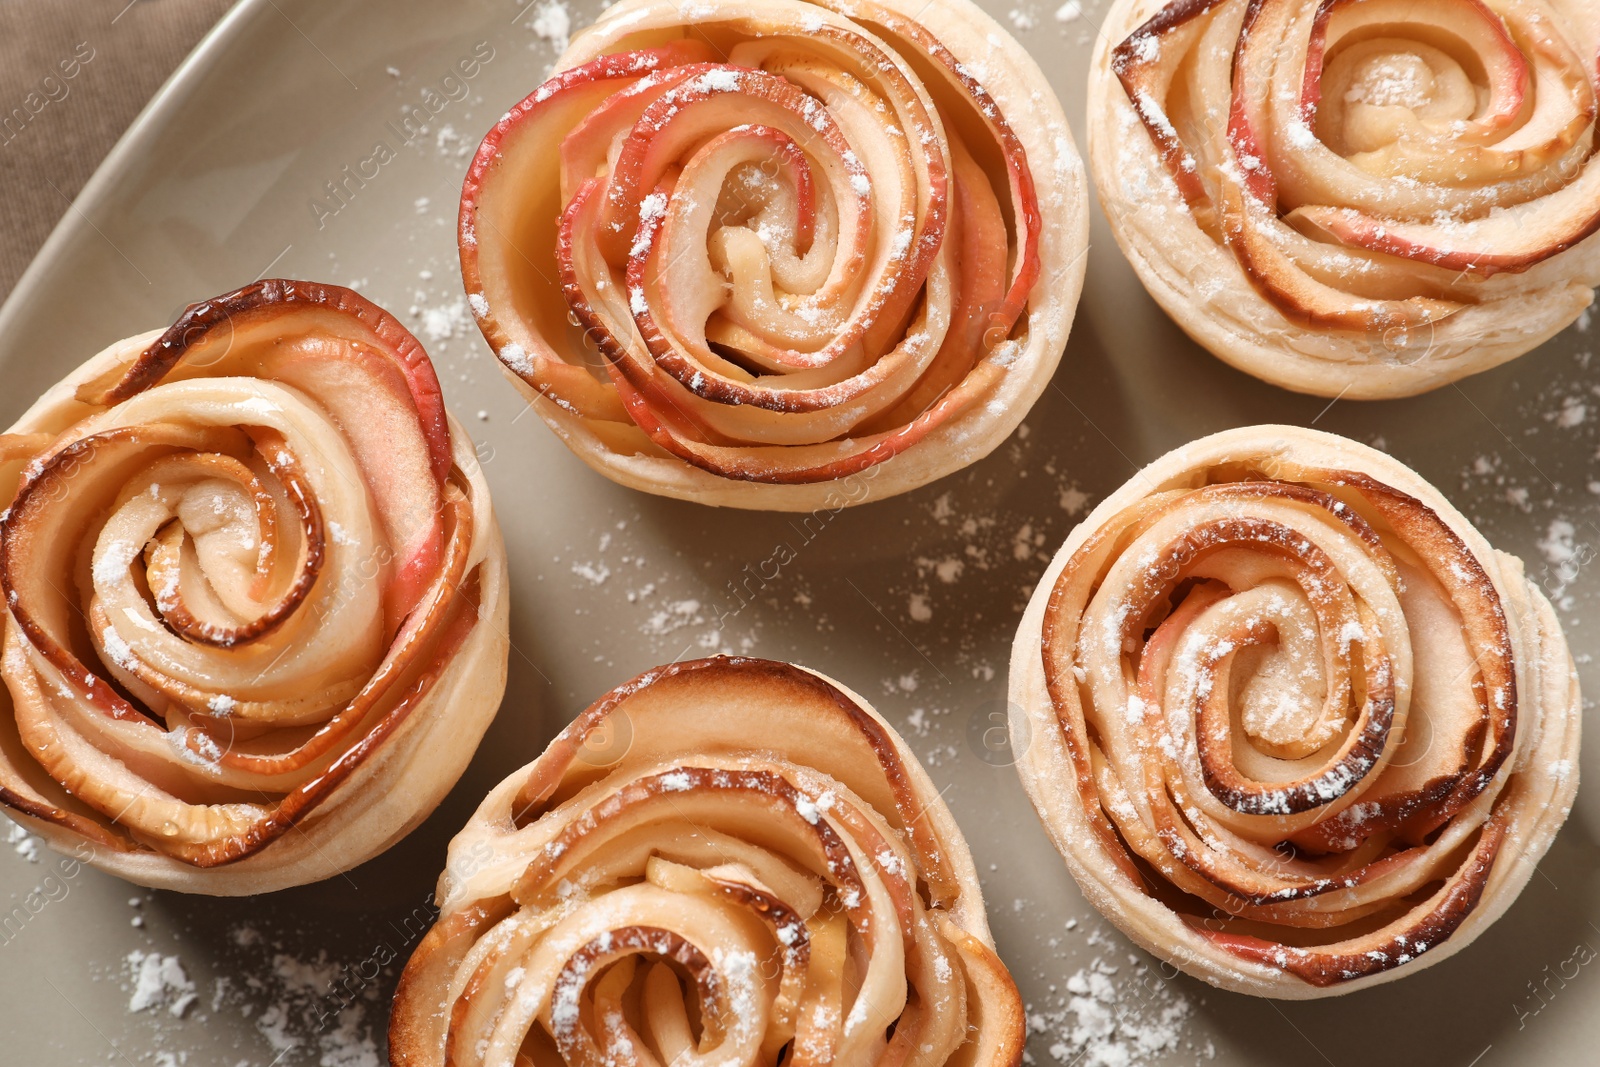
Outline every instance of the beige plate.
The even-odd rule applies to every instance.
[[[1591,1063],[1600,1041],[1600,941],[1600,761],[1590,744],[1578,808],[1519,903],[1470,950],[1419,976],[1333,1001],[1282,1005],[1217,992],[1185,978],[1136,980],[1129,947],[1088,909],[1038,826],[1001,746],[1006,655],[1027,593],[1081,510],[1168,448],[1223,427],[1267,421],[1316,425],[1384,446],[1436,483],[1557,597],[1590,695],[1599,694],[1600,510],[1600,364],[1590,365],[1591,336],[1575,330],[1509,366],[1416,400],[1365,405],[1292,396],[1236,373],[1190,344],[1146,297],[1097,216],[1086,290],[1062,370],[1020,433],[976,468],[909,495],[830,517],[727,513],[624,491],[585,469],[522,404],[497,369],[460,303],[453,229],[459,180],[483,130],[541,80],[555,50],[509,2],[245,0],[202,45],[105,162],[0,313],[3,420],[108,341],[168,322],[183,305],[271,273],[351,284],[407,320],[435,357],[450,405],[479,442],[512,558],[514,650],[506,705],[465,778],[430,821],[390,853],[344,877],[260,900],[226,901],[144,893],[86,869],[63,874],[53,855],[0,854],[0,1061],[24,1064],[270,1064],[291,1039],[279,1063],[363,1064],[361,1037],[380,1036],[398,959],[408,952],[449,839],[491,784],[533,757],[560,726],[605,689],[656,663],[720,647],[815,665],[863,693],[909,737],[965,830],[982,871],[999,948],[1046,1027],[1031,1042],[1039,1064],[1074,1061],[1067,979],[1101,955],[1122,987],[1115,1007],[1130,1025],[1155,1022],[1180,994],[1191,1004],[1177,1048],[1135,1062],[1202,1063],[1208,1041],[1222,1064],[1460,1065]],[[1087,0],[1078,19],[1058,21],[1053,0],[985,0],[1003,23],[1019,11],[1017,34],[1051,74],[1080,136],[1087,54],[1105,0]],[[179,1018],[162,1009],[130,1013],[126,958],[134,949],[178,956],[199,997]],[[427,92],[439,110],[428,133],[407,144],[395,121]],[[445,76],[482,41],[495,53],[464,91]],[[580,0],[572,20],[588,22],[599,0]],[[327,183],[345,181],[347,204],[331,199]]]

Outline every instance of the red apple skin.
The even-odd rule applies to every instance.
[[[619,260],[628,255],[630,232],[626,229],[638,218],[638,208],[647,188],[654,192],[659,175],[646,173],[643,168],[653,139],[678,114],[695,104],[728,91],[677,85],[649,105],[624,142],[610,177],[607,199],[599,208],[600,244],[610,258]],[[738,75],[738,95],[763,100],[792,113],[799,121],[806,121],[805,102],[811,99],[785,80],[766,72],[726,64],[704,64],[689,69],[694,74],[722,71]],[[936,169],[930,161],[929,181],[934,191],[925,230],[942,238],[945,213],[941,204],[947,179],[942,167]],[[813,196],[808,169],[802,162],[798,169],[807,177],[801,195],[800,230],[808,244],[814,213],[807,201]],[[898,275],[919,280],[937,250],[937,240],[931,249],[919,242],[915,258]],[[817,130],[835,153],[842,155],[850,149],[838,128],[824,110],[825,125]],[[779,146],[785,166],[794,169],[788,160],[801,154],[797,146],[778,130],[769,133],[787,143]],[[864,210],[870,194],[855,194]],[[740,403],[760,403],[752,397],[742,397]],[[848,337],[835,342],[840,347],[849,343]],[[863,323],[856,332],[867,328]]]
[[[1256,937],[1209,929],[1191,922],[1191,928],[1214,944],[1240,958],[1283,970],[1317,987],[1328,987],[1350,980],[1388,971],[1443,943],[1470,917],[1480,900],[1507,831],[1503,820],[1492,818],[1485,825],[1476,849],[1464,867],[1452,879],[1447,894],[1428,914],[1381,947],[1350,955],[1326,950],[1291,948]]]
[[[1489,29],[1507,62],[1507,83],[1490,87],[1490,99],[1503,101],[1507,104],[1494,117],[1496,126],[1508,123],[1521,111],[1531,83],[1527,61],[1499,17],[1480,0],[1457,0],[1469,6]],[[1324,0],[1315,16],[1310,39],[1301,99],[1301,116],[1308,126],[1315,129],[1315,117],[1321,101],[1322,89],[1321,82],[1329,24],[1334,13],[1362,0]]]
[[[1041,269],[1038,251],[1038,238],[1042,225],[1036,187],[1024,148],[999,106],[960,60],[920,23],[865,0],[854,5],[865,16],[921,46],[972,99],[1001,147],[1011,185],[1012,198],[1018,218],[1019,246],[1011,282],[1002,305],[996,312],[997,325],[1003,323],[1008,334],[1025,307]]]
[[[466,291],[476,293],[483,291],[477,248],[478,209],[485,182],[491,180],[507,140],[529,118],[568,89],[611,81],[633,80],[660,69],[701,61],[714,55],[703,42],[685,39],[656,48],[604,55],[587,64],[558,73],[508,111],[484,137],[464,179],[458,221],[458,245]],[[508,339],[493,319],[493,308],[479,321],[492,347],[498,352]]]
[[[441,389],[434,368],[421,343],[394,317],[349,288],[331,284],[287,279],[265,279],[192,306],[143,353],[120,382],[105,394],[105,402],[116,403],[157,383],[186,352],[218,327],[240,328],[242,321],[260,316],[317,308],[341,313],[351,319],[352,335],[367,341],[386,356],[402,374],[427,442],[434,479],[442,486],[451,466],[451,442]]]
[[[1600,230],[1600,210],[1548,245],[1532,250],[1510,254],[1430,246],[1396,233],[1394,225],[1354,212],[1305,209],[1333,237],[1351,246],[1484,277],[1523,271],[1575,245]],[[1141,101],[1151,66],[1163,60],[1140,60],[1138,42],[1161,35],[1212,10],[1221,0],[1177,0],[1163,8],[1113,50],[1113,68],[1183,195],[1192,206],[1207,199],[1197,176],[1183,166],[1188,154],[1167,126],[1146,114]],[[1509,122],[1525,102],[1530,75],[1527,62],[1499,17],[1480,0],[1462,0],[1483,22],[1505,56],[1504,83],[1495,87],[1494,98],[1503,104],[1494,121]],[[1329,23],[1336,11],[1359,0],[1323,0],[1313,24],[1300,102],[1301,119],[1312,124],[1321,100],[1321,75]],[[1242,79],[1236,74],[1227,131],[1230,145],[1237,158],[1265,160],[1245,105]],[[1234,243],[1242,267],[1268,299],[1296,323],[1315,326],[1320,321],[1259,269],[1246,249]],[[1270,210],[1276,205],[1276,183],[1267,167],[1246,170],[1242,184],[1249,194]],[[1251,46],[1252,25],[1276,0],[1253,0],[1246,14],[1238,45],[1240,51]],[[1342,322],[1322,324],[1338,328],[1355,328]],[[1243,61],[1236,55],[1236,69]]]
[[[1252,0],[1241,28],[1235,58],[1232,96],[1227,135],[1239,165],[1244,171],[1243,185],[1254,198],[1269,206],[1277,204],[1277,185],[1250,116],[1246,96],[1244,71],[1247,67],[1246,51],[1253,46],[1252,32],[1257,21],[1273,0]],[[1246,161],[1254,161],[1254,166],[1248,166]]]
[[[1192,168],[1184,165],[1189,155],[1170,127],[1157,122],[1146,111],[1146,107],[1155,107],[1154,103],[1142,104],[1140,100],[1148,100],[1147,75],[1156,64],[1139,57],[1138,44],[1146,39],[1158,40],[1168,32],[1212,10],[1224,0],[1176,0],[1161,9],[1112,50],[1111,67],[1157,148],[1185,200],[1192,206],[1205,200],[1204,186]]]
[[[432,483],[415,508],[427,514],[423,525],[395,562],[388,606],[391,628],[415,606],[439,567],[444,524],[437,503],[452,464],[452,444],[440,385],[432,364],[420,342],[391,315],[352,290],[332,284],[283,279],[267,279],[192,306],[128,368],[125,374],[95,399],[103,403],[117,403],[160,383],[182,360],[185,354],[218,332],[229,331],[235,345],[254,337],[270,345],[272,333],[292,333],[298,316],[314,317],[318,328],[334,327],[337,339],[350,342],[340,354],[358,366],[369,364],[368,379],[414,412],[427,452]],[[267,348],[262,359],[270,365],[275,350]],[[285,366],[309,356],[289,356]],[[401,491],[414,492],[421,487],[405,486]]]
[[[1346,244],[1442,267],[1488,277],[1504,273],[1520,273],[1574,246],[1600,230],[1600,208],[1572,231],[1550,244],[1526,252],[1510,254],[1485,252],[1480,250],[1443,248],[1415,242],[1396,233],[1393,225],[1367,215],[1349,212],[1306,213],[1322,227]]]

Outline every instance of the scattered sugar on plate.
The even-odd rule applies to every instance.
[[[1216,1059],[1216,1048],[1210,1040],[1195,1040],[1189,1029],[1195,1008],[1174,977],[1152,967],[1147,958],[1127,951],[1121,939],[1097,926],[1091,927],[1085,944],[1104,951],[1087,965],[1075,969],[1061,985],[1051,984],[1045,1002],[1028,1004],[1026,1019],[1031,1042],[1023,1062],[1046,1067],[1135,1067],[1183,1062],[1201,1064]],[[1063,926],[1069,934],[1078,928],[1078,919],[1068,919]],[[1126,962],[1113,962],[1116,953],[1124,953]],[[1060,944],[1058,937],[1049,939],[1052,946]],[[1044,1058],[1033,1050],[1043,1049]]]
[[[1570,395],[1563,398],[1561,408],[1547,416],[1557,427],[1564,429],[1571,429],[1582,425],[1586,420],[1588,413],[1588,405],[1584,398],[1580,396]]]
[[[11,845],[19,855],[31,863],[39,862],[40,847],[41,843],[39,839],[18,823],[10,823],[7,828],[7,844]]]
[[[416,309],[415,316],[420,319],[420,329],[425,341],[438,342],[464,335],[473,324],[467,306],[465,297],[459,297],[451,302]]]
[[[572,23],[571,15],[564,0],[548,0],[538,6],[531,19],[525,24],[539,40],[549,43],[557,52],[564,51],[568,47]]]
[[[1090,498],[1088,494],[1079,489],[1075,482],[1059,490],[1059,505],[1070,516],[1075,518],[1086,512]]]
[[[384,1011],[398,969],[427,925],[408,921],[405,928],[415,925],[412,940],[401,941],[392,925],[380,947],[361,960],[337,960],[322,949],[307,957],[288,951],[278,939],[249,924],[236,926],[216,949],[210,968],[219,974],[204,991],[177,954],[156,949],[131,951],[122,962],[121,984],[128,997],[128,1013],[146,1020],[158,1064],[201,1062],[201,1049],[213,1049],[203,1034],[220,1023],[219,1016],[235,1015],[245,1020],[261,1045],[250,1050],[249,1040],[223,1062],[256,1065],[318,1064],[322,1067],[378,1067],[386,1061],[381,1052]]]
[[[1578,579],[1584,567],[1594,559],[1595,553],[1591,544],[1578,541],[1579,527],[1564,516],[1550,519],[1544,535],[1537,543],[1546,563],[1538,583],[1558,608],[1569,612],[1574,606],[1574,599],[1567,591]]]
[[[164,1009],[172,1016],[182,1018],[198,997],[196,989],[177,954],[167,955],[135,949],[125,957],[125,964],[131,976],[131,991],[128,1003],[128,1011],[134,1013]]]
[[[609,579],[612,573],[609,567],[603,562],[573,562],[570,571],[594,585],[601,585]]]

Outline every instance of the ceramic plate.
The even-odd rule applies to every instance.
[[[1519,554],[1560,607],[1588,693],[1599,693],[1600,373],[1583,323],[1512,365],[1410,401],[1358,404],[1295,396],[1236,373],[1191,344],[1148,299],[1097,216],[1086,289],[1061,371],[1021,429],[986,461],[915,493],[821,518],[717,511],[619,489],[575,460],[505,382],[467,314],[456,268],[454,219],[461,177],[483,131],[543,79],[563,34],[597,15],[597,0],[520,7],[508,2],[245,0],[208,37],[107,159],[0,313],[0,415],[9,423],[43,389],[111,340],[168,323],[185,304],[272,274],[349,284],[402,317],[433,354],[450,404],[477,441],[511,554],[513,647],[506,703],[468,772],[438,812],[398,847],[344,877],[259,899],[217,900],[143,891],[71,864],[19,836],[0,858],[0,1026],[8,1064],[370,1065],[382,1062],[388,1003],[399,968],[431,918],[428,898],[448,841],[490,786],[537,754],[563,724],[608,688],[661,661],[725,650],[809,663],[867,695],[909,740],[940,787],[975,851],[999,948],[1030,1004],[1032,1061],[1047,1064],[1565,1065],[1591,1062],[1600,1041],[1600,846],[1600,761],[1589,744],[1578,807],[1519,902],[1467,952],[1393,985],[1317,1003],[1278,1003],[1225,994],[1164,969],[1124,941],[1086,905],[1032,814],[1003,743],[1006,659],[1022,606],[1049,558],[1085,510],[1166,449],[1224,427],[1267,421],[1319,426],[1379,446],[1416,467],[1464,509],[1496,546]],[[1106,1],[984,0],[1040,60],[1081,134],[1086,63]],[[457,60],[490,56],[463,82]]]

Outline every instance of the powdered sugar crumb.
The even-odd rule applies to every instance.
[[[1028,1004],[1027,1024],[1030,1037],[1036,1037],[1054,1063],[1076,1067],[1132,1067],[1183,1062],[1177,1056],[1187,1053],[1196,1064],[1216,1059],[1216,1050],[1211,1041],[1197,1041],[1187,1032],[1194,1006],[1176,984],[1139,956],[1128,952],[1125,963],[1114,963],[1109,953],[1121,948],[1117,940],[1097,927],[1090,930],[1086,944],[1108,950],[1071,974],[1061,988],[1052,985],[1048,1005]],[[1068,920],[1064,927],[1068,934],[1077,929],[1077,920]],[[1071,938],[1051,937],[1048,943],[1054,947]],[[1037,1057],[1025,1053],[1024,1062],[1038,1064]]]
[[[144,1017],[155,1030],[149,1037],[156,1065],[213,1062],[211,1039],[196,1036],[194,1051],[182,1047],[194,1032],[211,1031],[228,1015],[241,1016],[263,1045],[253,1054],[224,1061],[241,1064],[315,1064],[321,1067],[381,1067],[379,1019],[396,971],[433,920],[433,912],[425,906],[384,928],[379,945],[358,961],[341,961],[320,950],[313,956],[296,956],[252,924],[235,927],[226,942],[215,943],[211,969],[228,972],[211,979],[191,974],[177,954],[153,949],[131,951],[122,961],[120,977],[130,1013]],[[137,896],[128,902],[136,908],[145,902]]]
[[[8,826],[6,843],[12,846],[19,855],[30,863],[37,863],[39,858],[40,840],[19,824],[13,823]]]
[[[136,949],[130,952],[124,960],[131,975],[132,989],[128,1003],[128,1011],[136,1013],[164,1008],[173,1016],[181,1018],[197,998],[194,982],[189,978],[178,956],[144,951]]]
[[[448,303],[417,309],[415,317],[419,319],[420,330],[425,340],[435,342],[447,340],[464,334],[472,324],[466,299],[462,296]]]
[[[569,43],[572,26],[571,14],[564,0],[548,0],[538,6],[530,20],[525,24],[535,35],[539,39],[553,46],[556,51],[564,51]]]
[[[913,621],[924,622],[931,620],[934,612],[929,604],[927,595],[923,593],[912,593],[909,597],[907,610],[908,614]]]

